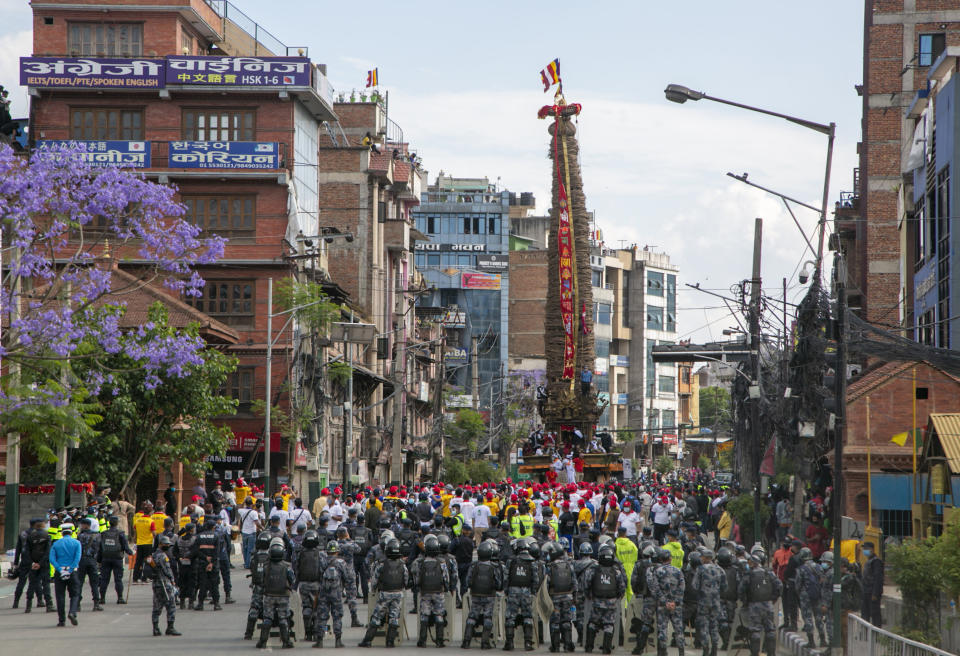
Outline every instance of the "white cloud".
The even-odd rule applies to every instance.
[[[701,282],[704,287],[725,289],[750,276],[754,217],[763,217],[763,287],[775,292],[787,275],[792,298],[801,293],[793,272],[804,254],[804,240],[779,199],[726,177],[725,172],[749,172],[752,180],[818,207],[820,201],[826,141],[822,135],[779,120],[695,102],[682,107],[669,103],[633,103],[583,97],[584,108],[578,123],[585,194],[609,245],[617,247],[620,239],[666,251],[680,268],[680,282]],[[423,158],[433,180],[441,168],[452,175],[500,177],[504,187],[514,191],[534,191],[540,212],[549,207],[550,169],[546,123],[534,117],[547,96],[511,91],[480,91],[473,93],[440,93],[391,100],[394,116]],[[726,310],[682,310],[680,332],[686,333],[716,318],[714,337],[720,337],[718,330],[736,324]],[[841,189],[837,181],[849,184],[854,145],[837,139],[831,202]],[[690,289],[680,292],[681,306],[698,308],[722,305],[720,300]],[[802,208],[793,209],[816,247],[814,232],[818,214]],[[710,338],[708,329],[694,332],[693,339]]]
[[[4,85],[10,93],[9,97],[11,101],[11,114],[15,117],[24,117],[28,115],[29,103],[26,88],[19,86],[19,57],[29,55],[32,51],[32,30],[27,30],[0,35],[0,84]]]

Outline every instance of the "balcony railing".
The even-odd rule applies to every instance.
[[[252,52],[237,53],[258,56],[309,56],[307,46],[288,46],[244,13],[228,0],[203,0],[221,19],[222,24],[221,29],[225,42],[237,42],[236,36],[231,40],[231,33],[233,26],[252,38]]]

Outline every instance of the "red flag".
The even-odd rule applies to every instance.
[[[766,450],[759,470],[761,474],[769,476],[775,476],[775,450],[776,438],[772,437],[769,442]]]

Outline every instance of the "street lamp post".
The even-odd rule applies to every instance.
[[[819,229],[818,244],[814,266],[815,284],[820,285],[822,281],[823,253],[826,229],[833,147],[835,139],[836,123],[823,124],[781,113],[712,96],[678,84],[668,84],[664,93],[668,100],[682,104],[689,100],[695,101],[705,99],[759,113],[777,117],[826,135],[828,139],[821,208],[818,225]],[[834,498],[833,529],[834,549],[838,554],[841,542],[840,510],[842,480],[841,476],[843,449],[843,432],[841,428],[845,419],[845,389],[846,373],[845,369],[836,373],[840,378],[836,388],[838,421],[839,425],[835,433],[834,456]],[[840,570],[834,566],[832,604],[834,626],[839,628],[841,620],[841,603]],[[837,272],[838,300],[837,304],[838,314],[845,311],[845,280],[839,280],[841,274],[845,277],[845,266]],[[845,316],[837,316],[838,355],[845,356]],[[834,631],[831,648],[837,653],[841,646],[841,631]],[[839,259],[842,265],[842,254]]]

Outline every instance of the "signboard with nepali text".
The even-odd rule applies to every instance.
[[[113,166],[139,168],[149,168],[151,164],[151,153],[150,142],[142,141],[91,141],[69,140],[37,140],[36,145],[38,150],[49,150],[72,149],[77,151],[76,156],[94,166],[99,167]]]
[[[234,431],[232,437],[228,443],[227,451],[239,451],[252,452],[257,444],[260,437],[260,433],[254,432]],[[271,452],[279,452],[283,450],[280,432],[270,432],[270,448]],[[263,452],[265,446],[261,441],[258,451]]]
[[[220,57],[198,56],[167,56],[166,61],[165,82],[169,85],[251,86],[311,86],[311,64],[309,58],[287,57]]]
[[[20,62],[20,85],[33,87],[147,89],[158,89],[164,87],[162,77],[165,67],[165,62],[161,60],[48,57],[21,57]]]
[[[217,169],[280,169],[279,154],[279,144],[274,142],[208,141],[180,141],[169,143],[169,168]]]

